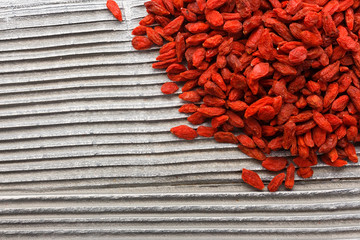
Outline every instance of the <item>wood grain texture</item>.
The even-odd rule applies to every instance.
[[[258,192],[243,184],[239,175],[242,168],[255,169],[268,184],[273,174],[263,170],[258,161],[249,158],[241,153],[232,144],[220,144],[211,139],[199,138],[191,142],[179,140],[168,132],[172,126],[187,124],[185,115],[178,113],[177,109],[182,104],[177,95],[165,96],[160,92],[161,84],[169,80],[163,72],[150,68],[157,54],[157,47],[139,53],[131,47],[131,30],[145,14],[143,0],[119,1],[125,21],[120,23],[107,11],[104,0],[78,0],[16,1],[2,0],[0,6],[0,239],[243,239],[360,239],[360,168],[358,164],[350,164],[342,169],[333,169],[321,163],[315,167],[313,178],[306,180],[297,178],[294,191],[282,190],[276,193]],[[272,155],[289,156],[287,152],[277,152]]]

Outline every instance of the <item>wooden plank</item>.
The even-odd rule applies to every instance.
[[[296,177],[296,185],[291,192],[282,188],[276,193],[255,191],[241,181],[240,172],[243,167],[256,170],[267,184],[274,174],[264,170],[258,162],[240,153],[234,145],[216,143],[213,139],[199,138],[191,142],[179,140],[168,132],[171,127],[187,123],[186,116],[176,111],[182,103],[177,94],[165,97],[160,91],[160,86],[168,80],[164,72],[150,68],[159,47],[137,53],[131,46],[131,30],[146,13],[142,5],[145,0],[118,1],[126,19],[123,23],[116,21],[108,11],[103,0],[43,0],[11,1],[5,0],[0,2],[0,192],[0,239],[9,239],[131,239],[322,239],[327,238],[360,239],[360,168],[358,164],[350,164],[342,169],[333,169],[321,163],[314,168],[314,177],[306,180]],[[288,152],[277,152],[272,155],[290,156]]]

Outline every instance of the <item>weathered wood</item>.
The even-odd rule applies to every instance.
[[[199,138],[191,142],[179,140],[168,132],[173,125],[187,124],[185,115],[178,113],[177,109],[182,104],[177,95],[165,96],[160,92],[160,85],[168,80],[164,72],[151,69],[158,47],[137,53],[131,46],[131,30],[146,13],[142,5],[145,0],[118,1],[126,19],[123,23],[116,21],[105,7],[105,0],[78,0],[16,1],[2,0],[0,4],[0,232],[0,239],[118,239],[122,237],[129,239],[289,239],[360,238],[360,168],[358,164],[350,164],[342,169],[333,169],[321,163],[314,168],[314,178],[306,180],[296,178],[296,185],[293,191],[282,190],[276,193],[258,192],[241,183],[240,172],[243,167],[255,170],[268,182],[274,174],[263,170],[258,161],[251,159],[238,151],[235,145],[217,143],[211,139]],[[279,152],[275,154],[289,157],[289,153]]]

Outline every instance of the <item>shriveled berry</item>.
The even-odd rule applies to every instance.
[[[143,36],[135,36],[132,40],[132,46],[137,50],[144,50],[150,48],[152,45],[152,43],[147,37]]]
[[[188,140],[192,140],[197,137],[197,135],[196,131],[188,126],[184,125],[179,125],[181,126],[174,127],[170,129],[171,133],[172,133],[178,137],[181,138]]]
[[[264,188],[264,185],[261,179],[258,174],[253,171],[243,168],[242,173],[242,178],[244,182],[252,186],[253,187],[258,189],[261,190]]]
[[[278,189],[281,185],[283,182],[285,178],[285,173],[281,173],[277,175],[276,175],[271,181],[267,187],[270,192],[274,192],[278,190]]]
[[[176,83],[170,82],[166,82],[168,83],[164,83],[161,88],[161,91],[165,94],[172,94],[176,92],[179,88]]]

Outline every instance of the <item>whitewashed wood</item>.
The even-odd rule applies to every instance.
[[[145,0],[118,1],[126,20],[122,23],[115,20],[105,7],[105,0],[52,0],[48,1],[26,0],[14,1],[2,0],[0,6],[0,239],[149,239],[360,239],[360,169],[358,164],[350,164],[342,169],[333,169],[321,163],[314,168],[315,175],[306,181],[297,177],[293,191],[287,191],[282,187],[278,193],[256,192],[240,180],[241,168],[256,170],[267,184],[274,174],[264,171],[258,161],[251,159],[238,151],[235,145],[217,143],[211,139],[199,138],[191,142],[180,140],[168,133],[171,127],[187,123],[185,115],[178,113],[177,109],[182,103],[176,95],[164,96],[160,91],[161,84],[168,80],[163,71],[151,69],[159,47],[140,52],[131,48],[131,30],[146,13],[142,5]],[[290,156],[285,152],[279,152],[272,155]]]

